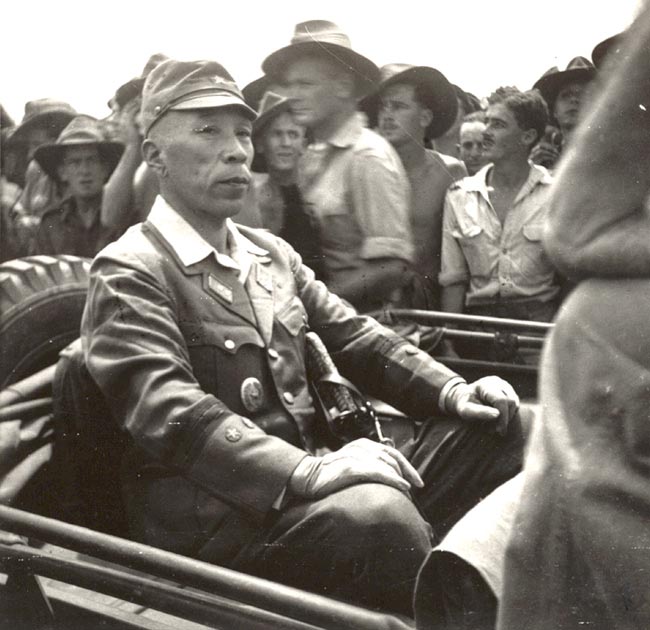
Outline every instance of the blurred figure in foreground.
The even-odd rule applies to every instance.
[[[527,457],[522,497],[506,557],[503,595],[499,616],[499,630],[563,628],[568,629],[650,628],[650,544],[650,478],[648,405],[650,388],[650,335],[647,318],[650,302],[650,222],[647,199],[650,188],[650,10],[646,9],[631,29],[600,93],[577,130],[557,175],[545,241],[549,256],[566,274],[582,281],[564,304],[545,351],[541,381],[543,418],[535,425]]]

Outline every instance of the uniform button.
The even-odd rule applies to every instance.
[[[242,432],[233,427],[227,429],[225,435],[227,440],[231,442],[236,442],[240,440],[242,436]]]
[[[253,427],[254,429],[255,425],[250,419],[246,418],[242,418],[242,421],[245,426],[252,429]]]
[[[418,354],[419,350],[415,346],[411,345],[407,345],[406,348],[406,353],[410,355],[413,355]]]
[[[286,403],[289,404],[293,404],[294,402],[294,397],[292,393],[288,392],[283,392],[283,397]]]
[[[273,348],[269,348],[267,352],[268,352],[268,354],[272,359],[276,359],[279,358],[279,353]]]
[[[224,343],[225,348],[229,350],[233,350],[236,346],[236,345],[234,341],[230,339],[226,339]]]

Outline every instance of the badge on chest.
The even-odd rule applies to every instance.
[[[209,274],[207,282],[207,289],[214,295],[230,304],[233,302],[233,290],[231,287],[220,280],[212,274]]]

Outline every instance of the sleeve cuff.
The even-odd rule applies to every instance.
[[[439,395],[438,404],[440,411],[444,413],[448,413],[447,404],[447,397],[450,392],[456,385],[461,384],[466,384],[465,379],[459,376],[457,376],[450,379],[442,388]]]

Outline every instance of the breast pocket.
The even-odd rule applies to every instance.
[[[287,332],[293,337],[297,337],[306,328],[308,321],[306,311],[302,302],[296,295],[285,305],[281,306],[276,316],[276,318]]]
[[[323,186],[313,195],[312,204],[309,206],[313,211],[320,226],[320,237],[322,246],[326,250],[336,252],[354,253],[361,247],[361,232],[354,216],[350,211],[351,204],[341,193],[340,186],[334,185],[330,188]]]
[[[194,375],[202,389],[207,393],[213,394],[232,410],[238,413],[244,413],[240,395],[241,384],[246,378],[254,377],[264,384],[268,379],[264,369],[263,356],[264,342],[256,329],[245,324],[222,323],[209,321],[187,322],[181,324],[181,330],[185,338]]]
[[[543,224],[533,224],[522,227],[523,241],[523,245],[521,254],[521,273],[530,280],[536,280],[553,272],[553,269],[547,257],[542,244],[543,228]]]
[[[487,235],[481,226],[475,225],[470,225],[461,230],[455,230],[452,234],[457,240],[463,252],[471,276],[476,277],[489,277],[491,269],[490,254],[490,245]]]

